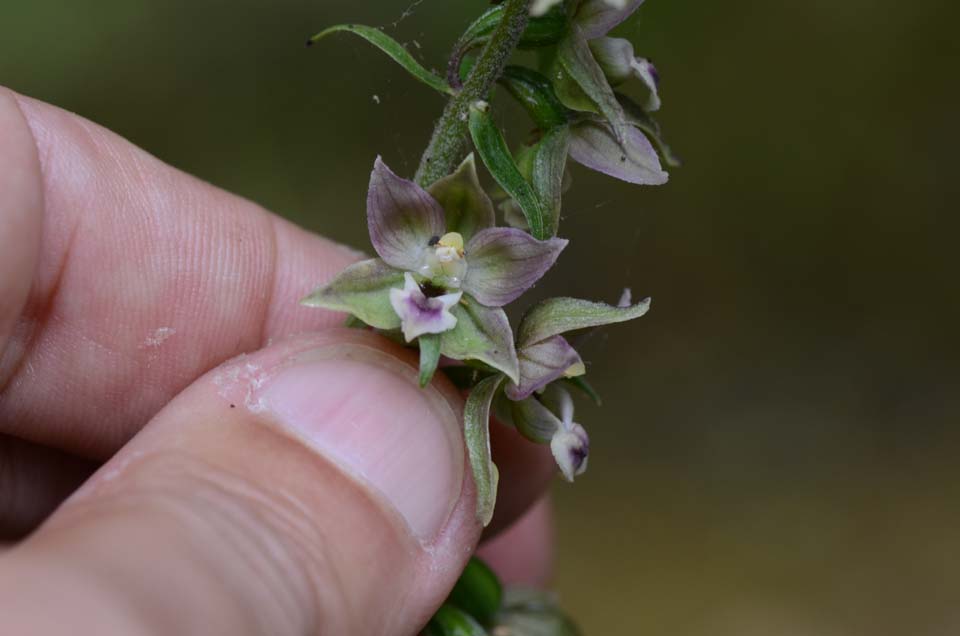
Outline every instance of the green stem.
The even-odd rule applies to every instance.
[[[415,179],[418,184],[424,187],[453,172],[465,153],[468,130],[469,105],[477,100],[484,99],[501,74],[507,62],[517,45],[527,25],[531,0],[506,0],[502,20],[481,53],[459,92],[449,100],[440,119],[436,125],[429,143],[423,154]]]

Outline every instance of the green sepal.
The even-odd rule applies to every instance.
[[[575,376],[577,377],[563,378],[563,382],[571,386],[575,387],[587,396],[596,406],[602,406],[602,398],[593,386],[582,376]]]
[[[419,347],[419,383],[421,388],[426,387],[430,382],[437,368],[441,354],[440,349],[441,337],[437,334],[423,334],[417,340]]]
[[[521,348],[528,345],[565,332],[627,321],[643,316],[649,309],[651,300],[647,298],[633,305],[620,307],[598,302],[562,297],[545,300],[536,305],[526,313],[520,323],[517,346]]]
[[[425,631],[428,636],[488,636],[487,631],[471,616],[454,606],[445,604],[439,608],[432,618]]]
[[[550,238],[550,224],[537,193],[520,171],[501,133],[489,113],[489,105],[485,102],[475,102],[470,106],[469,127],[473,142],[484,164],[497,182],[519,205],[530,227],[531,234],[540,241]]]
[[[618,140],[622,145],[627,124],[626,116],[602,70],[594,58],[588,44],[579,28],[574,25],[568,36],[559,44],[554,72],[556,93],[561,102],[572,109],[581,111],[598,112],[604,116],[612,127]]]
[[[468,396],[464,409],[465,442],[467,447],[477,498],[477,518],[483,526],[487,526],[491,521],[495,507],[499,475],[498,470],[492,459],[490,446],[489,425],[491,403],[503,380],[503,375],[496,375],[487,378],[475,386]]]
[[[377,47],[401,66],[416,79],[439,92],[449,95],[453,95],[454,91],[443,78],[425,68],[398,42],[379,29],[363,25],[343,24],[329,27],[309,39],[307,45],[311,45],[330,34],[338,32],[346,32],[355,34]]]
[[[570,131],[568,125],[554,127],[546,132],[541,140],[534,146],[533,150],[530,181],[534,188],[546,217],[546,222],[550,237],[558,233],[561,209],[561,203],[565,171],[570,142]]]
[[[441,206],[445,211],[446,227],[447,232],[459,232],[466,243],[478,231],[495,226],[495,215],[492,202],[479,183],[474,156],[471,152],[454,173],[438,180],[428,188],[428,192]]]
[[[628,122],[643,132],[652,143],[666,165],[670,167],[678,167],[682,166],[682,161],[663,140],[661,128],[658,122],[638,104],[624,94],[616,93],[617,98],[624,110]]]
[[[548,130],[556,126],[566,124],[568,120],[568,110],[557,97],[550,82],[544,75],[526,67],[511,65],[505,68],[503,74],[498,80],[526,111],[537,126],[543,130]]]
[[[326,285],[316,290],[300,302],[307,306],[347,312],[369,325],[384,330],[399,329],[400,321],[390,302],[389,293],[390,288],[402,288],[404,281],[404,272],[391,267],[379,259],[371,259],[351,264]]]
[[[501,606],[503,592],[501,584],[497,576],[483,561],[476,557],[472,557],[448,597],[446,603],[457,607],[470,615],[483,625],[490,625]]]
[[[513,381],[519,382],[519,362],[514,344],[513,335],[506,314],[502,309],[485,307],[465,294],[462,301],[452,308],[451,312],[457,319],[457,324],[453,329],[442,333],[440,350],[443,355],[455,360],[474,360],[479,361],[503,373]]]
[[[562,425],[558,417],[534,396],[517,401],[510,400],[506,395],[501,393],[497,397],[494,407],[495,414],[498,420],[513,427],[529,441],[540,444],[549,444],[554,434]]]
[[[355,316],[351,314],[344,320],[343,326],[347,328],[356,329],[364,329],[369,326]]]

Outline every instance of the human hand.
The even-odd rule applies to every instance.
[[[0,528],[7,537],[29,535],[0,554],[0,615],[9,634],[413,634],[444,599],[481,535],[460,429],[461,396],[441,378],[418,390],[416,363],[406,351],[367,332],[335,328],[342,316],[299,307],[297,300],[356,257],[353,253],[163,164],[120,138],[78,117],[0,88]],[[494,452],[503,486],[493,528],[505,528],[539,499],[554,470],[548,448],[527,443],[509,430],[494,427]],[[536,582],[545,575],[549,557],[548,510],[541,505],[493,542],[487,556],[510,579]],[[39,528],[35,526],[72,494]],[[98,464],[100,469],[74,492]]]

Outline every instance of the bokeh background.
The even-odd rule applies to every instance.
[[[958,232],[958,7],[943,1],[846,0],[690,2],[650,0],[620,32],[656,61],[663,77],[662,125],[685,164],[664,188],[636,188],[576,169],[561,233],[574,239],[561,264],[537,290],[614,300],[623,285],[654,298],[654,311],[637,323],[612,328],[586,345],[593,381],[606,398],[600,410],[584,403],[577,416],[593,436],[590,471],[574,488],[558,482],[555,489],[559,546],[556,583],[565,603],[589,635],[754,636],[943,635],[960,633],[960,354],[957,250]],[[442,102],[365,44],[346,35],[306,50],[304,37],[331,23],[350,21],[382,26],[437,68],[457,34],[486,4],[481,0],[229,0],[4,0],[0,5],[0,83],[81,114],[117,131],[166,161],[342,241],[366,247],[362,202],[369,168],[378,152],[397,170],[411,175]],[[507,108],[502,118],[515,135],[525,130],[517,112]]]

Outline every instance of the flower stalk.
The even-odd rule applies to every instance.
[[[441,117],[437,122],[428,145],[423,153],[414,181],[422,187],[426,187],[443,177],[452,173],[467,151],[469,107],[472,103],[485,98],[502,73],[505,66],[520,40],[528,23],[530,0],[506,0],[502,20],[483,49],[462,87],[448,102]]]

